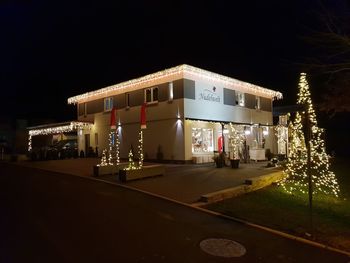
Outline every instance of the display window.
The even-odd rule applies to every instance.
[[[214,147],[213,146],[213,129],[207,128],[192,128],[192,153],[206,153],[213,152]]]

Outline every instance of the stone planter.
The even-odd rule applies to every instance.
[[[144,178],[157,176],[159,175],[163,175],[165,171],[165,169],[163,165],[150,165],[148,166],[144,166],[140,169],[132,170],[119,170],[119,180],[122,182],[126,182],[131,180],[135,180]]]
[[[108,175],[115,174],[119,173],[119,170],[123,169],[128,165],[124,163],[125,164],[119,164],[119,166],[114,165],[100,166],[96,166],[98,165],[93,166],[93,176],[97,177],[103,175]]]
[[[230,161],[231,163],[231,167],[233,168],[237,168],[235,169],[239,168],[239,165],[240,159],[231,159]]]

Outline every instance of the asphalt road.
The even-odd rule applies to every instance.
[[[349,257],[278,236],[184,206],[121,187],[74,176],[48,172],[9,164],[0,163],[0,231],[1,235],[0,252],[0,262],[8,263],[17,262],[186,262],[345,262],[350,262]],[[212,256],[202,251],[198,245],[204,238],[228,238],[241,243],[247,251],[244,256],[230,259]]]

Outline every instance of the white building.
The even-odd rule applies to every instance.
[[[186,162],[194,160],[198,162],[211,162],[214,151],[221,151],[230,152],[230,122],[245,136],[246,144],[251,151],[251,156],[265,152],[264,148],[272,151],[276,148],[272,124],[272,100],[283,98],[280,92],[268,89],[187,65],[182,65],[97,90],[72,97],[68,99],[68,103],[77,105],[78,122],[93,122],[93,125],[79,130],[78,135],[79,150],[87,151],[89,147],[98,150],[99,156],[108,146],[108,136],[110,129],[110,112],[113,106],[117,108],[117,118],[120,137],[120,149],[122,158],[127,158],[131,144],[137,153],[140,125],[140,110],[142,103],[147,102],[147,128],[144,132],[144,152],[145,160],[160,160],[182,162]]]

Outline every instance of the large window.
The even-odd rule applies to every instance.
[[[85,101],[84,106],[84,117],[88,116],[87,115],[87,104]]]
[[[257,96],[255,98],[255,109],[259,110],[261,107],[260,98],[261,97]]]
[[[237,91],[236,90],[235,95],[236,105],[243,106],[245,106],[245,98],[244,93]]]
[[[195,153],[200,153],[213,152],[213,131],[212,129],[200,128],[192,128],[192,152]]]
[[[168,88],[169,98],[168,100],[171,101],[173,100],[173,82],[169,82]]]
[[[107,97],[109,98],[105,98],[104,101],[104,111],[111,111],[113,107],[113,97]]]
[[[125,100],[126,108],[129,108],[130,106],[130,93],[126,93],[125,96]]]
[[[155,87],[151,88],[145,89],[145,102],[147,103],[158,102],[158,87]]]

